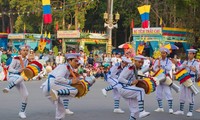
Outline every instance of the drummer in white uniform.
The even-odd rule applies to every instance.
[[[168,102],[169,109],[169,113],[172,114],[173,112],[172,106],[173,104],[173,99],[171,89],[169,85],[165,85],[164,83],[159,83],[161,84],[157,85],[156,90],[156,97],[158,104],[159,108],[158,108],[154,111],[159,112],[164,112],[163,105],[162,106],[163,95],[163,91]],[[168,53],[169,55],[170,53],[169,49],[165,48],[160,48],[161,56],[161,58],[156,60],[153,66],[153,70],[156,71],[160,69],[163,69],[165,74],[171,77],[169,73],[172,69],[172,63],[170,59],[168,58],[167,57]]]
[[[11,92],[9,91],[14,87],[16,87],[20,94],[20,95],[22,98],[21,111],[20,109],[19,116],[20,118],[25,119],[26,117],[25,111],[26,109],[28,98],[28,94],[29,94],[27,89],[24,83],[24,79],[21,75],[21,73],[28,64],[28,59],[26,58],[28,54],[30,47],[31,46],[25,45],[21,45],[20,48],[20,56],[17,56],[13,58],[8,70],[9,74],[8,72],[8,77],[9,85],[5,88],[3,90],[4,94],[5,93]]]
[[[117,80],[124,67],[125,67],[129,64],[133,62],[132,61],[126,57],[124,55],[122,58],[122,62],[120,64],[116,64],[111,67],[109,72],[107,74],[106,79],[107,77],[106,81],[108,82],[109,86],[103,89],[102,90],[102,94],[103,92],[104,96],[107,96],[107,91],[113,90],[114,107],[114,111],[112,112],[119,113],[124,113],[124,111],[119,108],[120,99],[120,95],[115,86],[118,84],[118,80]]]
[[[135,63],[136,64],[130,64],[124,68],[120,74],[119,78],[118,79],[119,82],[117,86],[118,91],[123,98],[125,99],[128,104],[130,111],[131,112],[129,120],[135,120],[138,118],[140,118],[148,116],[150,113],[145,111],[144,108],[144,96],[145,92],[143,88],[140,88],[135,86],[138,82],[138,75],[137,75],[139,68],[140,70],[144,62],[145,57],[141,55],[138,55],[134,57]]]
[[[68,100],[75,97],[78,92],[76,88],[72,87],[71,84],[75,84],[79,82],[79,78],[73,77],[74,78],[69,78],[70,74],[72,74],[73,76],[74,69],[78,68],[79,64],[79,59],[77,58],[81,55],[77,53],[68,53],[70,54],[66,54],[67,62],[66,64],[61,64],[56,67],[53,71],[49,73],[48,78],[45,83],[42,84],[43,91],[49,100],[50,99],[56,106],[56,120],[64,119],[66,111],[65,109],[65,105],[68,104]]]
[[[181,85],[180,96],[180,110],[177,111],[173,114],[179,115],[183,115],[184,113],[184,105],[187,100],[189,103],[189,112],[187,114],[188,117],[190,117],[194,114],[192,114],[194,106],[194,94],[191,90],[191,89],[183,85]],[[178,70],[179,69],[185,68],[189,73],[191,77],[193,84],[194,84],[197,74],[198,76],[199,70],[199,65],[198,61],[196,61],[194,57],[195,57],[197,50],[193,49],[189,49],[187,50],[188,52],[188,60],[183,62],[180,66],[177,66]],[[177,62],[174,63],[177,64]]]

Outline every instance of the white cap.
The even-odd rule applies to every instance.
[[[80,54],[78,53],[69,53],[65,55],[66,59],[76,58],[80,57]]]
[[[188,52],[196,53],[198,51],[195,49],[187,49]]]
[[[128,58],[124,56],[122,56],[122,61],[126,62],[127,63],[132,63],[132,61]]]
[[[147,58],[142,55],[138,55],[134,57],[134,60],[140,61],[145,59]]]
[[[164,52],[163,51],[167,53],[167,54],[171,54],[170,53],[169,49],[168,49],[164,47],[162,47],[161,49],[160,47],[160,52]]]
[[[26,44],[22,45],[18,48],[22,49],[26,49],[24,48],[29,49],[30,49],[30,46],[28,45],[24,45]]]
[[[49,52],[54,52],[51,50],[49,50]]]
[[[61,54],[61,52],[57,52],[60,54]]]

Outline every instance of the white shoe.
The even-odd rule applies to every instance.
[[[70,109],[65,109],[65,113],[69,115],[71,115],[75,113],[69,110]]]
[[[23,119],[27,118],[26,117],[25,112],[19,112],[19,117]]]
[[[188,112],[187,115],[187,117],[190,117],[194,114],[192,112]]]
[[[179,115],[184,115],[184,111],[181,111],[179,110],[175,112],[172,114]]]
[[[11,90],[8,88],[4,88],[3,91],[3,93],[7,93]]]
[[[169,113],[172,114],[173,113],[173,109],[169,109]]]
[[[114,109],[114,111],[112,112],[117,113],[124,113],[124,111],[119,108],[118,109]]]
[[[51,98],[53,101],[57,101],[58,99],[57,91],[56,91],[52,89],[51,88],[50,93]]]
[[[102,89],[102,92],[105,97],[107,96],[107,91],[104,89]]]
[[[157,108],[157,109],[153,111],[157,112],[164,112],[164,109],[162,108]]]
[[[144,109],[143,111],[139,113],[139,118],[142,118],[147,116],[150,115],[150,112],[146,112]]]

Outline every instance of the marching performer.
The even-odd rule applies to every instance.
[[[48,78],[46,81],[41,87],[42,88],[44,93],[49,100],[52,101],[53,105],[54,103],[56,107],[56,120],[64,119],[66,111],[65,108],[69,106],[68,105],[69,99],[75,97],[78,92],[77,89],[69,85],[74,84],[79,82],[79,78],[73,77],[71,80],[69,77],[71,73],[73,76],[74,72],[73,74],[74,69],[78,68],[79,65],[78,60],[79,62],[78,58],[80,55],[81,54],[73,53],[68,53],[70,54],[66,54],[67,62],[66,64],[61,64],[56,67],[53,71],[49,73]],[[67,112],[69,112],[69,109],[67,109]]]
[[[159,108],[158,108],[154,111],[159,112],[164,112],[163,105],[162,106],[163,95],[163,91],[165,95],[168,102],[169,110],[170,115],[172,112],[173,114],[172,104],[173,106],[173,99],[170,86],[168,85],[166,85],[162,83],[159,84],[161,85],[157,85],[156,92],[156,97],[158,104]],[[156,71],[160,69],[163,69],[165,74],[167,75],[165,76],[169,76],[169,73],[172,69],[172,63],[170,59],[168,58],[167,57],[168,53],[169,55],[170,53],[169,49],[165,48],[160,48],[161,55],[161,59],[156,60],[153,66],[153,70]]]
[[[128,102],[129,108],[131,113],[130,116],[129,120],[135,120],[139,117],[140,118],[148,116],[150,113],[145,111],[144,108],[144,96],[145,92],[143,88],[140,88],[135,86],[138,82],[137,77],[138,77],[137,73],[139,69],[141,69],[142,66],[144,61],[145,57],[141,55],[138,55],[134,57],[135,62],[136,63],[132,65],[130,64],[124,68],[120,74],[119,78],[118,79],[119,83],[118,81],[117,89],[122,97]]]
[[[119,108],[120,99],[120,95],[115,87],[118,83],[118,80],[117,80],[120,74],[124,67],[125,67],[129,64],[133,62],[132,61],[126,57],[124,55],[122,58],[122,62],[119,64],[117,64],[111,67],[109,73],[108,71],[106,78],[107,76],[107,80],[106,80],[109,84],[109,86],[103,89],[102,90],[102,94],[103,92],[104,96],[107,96],[107,91],[113,90],[114,107],[114,111],[112,112],[119,113],[124,113],[124,111]]]
[[[184,113],[184,105],[187,100],[189,103],[189,112],[187,114],[188,117],[190,117],[194,114],[192,114],[194,106],[194,94],[191,90],[191,89],[181,84],[180,97],[180,110],[177,111],[173,114],[179,115],[183,115]],[[180,66],[177,66],[178,70],[179,69],[185,68],[189,73],[191,77],[191,79],[193,83],[194,84],[196,76],[199,72],[199,65],[198,61],[196,61],[194,57],[195,57],[197,50],[193,49],[189,49],[187,50],[188,52],[188,60],[183,62]],[[177,65],[177,63],[175,60],[175,64]]]
[[[18,56],[14,57],[10,65],[8,70],[9,74],[8,77],[9,85],[5,88],[3,90],[4,93],[8,93],[13,87],[16,87],[22,97],[22,100],[21,109],[19,113],[19,117],[23,119],[24,118],[26,118],[25,109],[26,111],[27,102],[28,98],[28,94],[29,94],[27,89],[24,83],[24,78],[20,75],[24,68],[28,65],[28,61],[26,57],[27,57],[29,50],[30,47],[26,45],[22,45],[21,47],[20,45],[20,56]]]

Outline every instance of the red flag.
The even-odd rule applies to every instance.
[[[132,19],[130,26],[130,28],[132,28],[133,30],[134,26],[134,20]]]
[[[57,32],[59,28],[58,22],[56,22],[56,27],[55,28]]]
[[[6,30],[7,33],[10,33],[10,30],[9,25]]]

